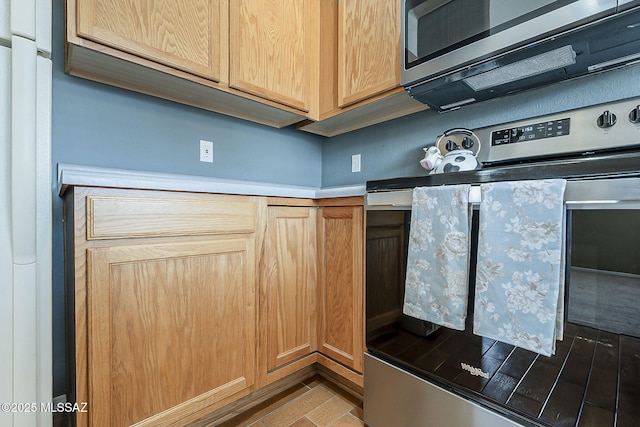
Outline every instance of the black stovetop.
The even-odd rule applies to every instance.
[[[464,184],[477,184],[502,181],[513,181],[537,179],[563,178],[568,180],[583,179],[609,178],[627,176],[640,176],[640,152],[636,151],[602,154],[587,154],[577,157],[560,159],[523,162],[512,164],[498,164],[486,165],[481,169],[477,170],[438,174],[414,177],[405,177],[367,181],[366,186],[366,192],[388,191],[415,188],[413,187]]]

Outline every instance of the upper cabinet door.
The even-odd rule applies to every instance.
[[[309,69],[318,65],[310,59],[309,46],[313,44],[312,31],[311,0],[232,0],[230,4],[230,83],[231,87],[305,111],[309,111]]]
[[[387,0],[339,0],[338,23],[338,105],[342,107],[394,88],[400,86],[400,2]]]
[[[216,81],[225,81],[228,68],[228,0],[191,0],[187,1],[171,0],[77,0],[77,27],[78,35],[96,42]]]

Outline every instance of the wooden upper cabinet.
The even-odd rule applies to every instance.
[[[228,0],[191,0],[187,1],[169,0],[77,0],[77,32],[79,36],[116,49],[136,55],[194,74],[217,81],[226,81],[228,72]]]
[[[399,84],[400,64],[400,2],[395,0],[66,0],[66,32],[65,73],[271,126],[282,127],[297,124],[299,129],[325,136],[333,136],[426,109],[425,105],[411,99]]]
[[[230,86],[237,89],[305,111],[309,110],[310,89],[309,79],[310,67],[317,67],[317,62],[310,59],[309,47],[314,39],[313,28],[312,0],[232,0],[230,6]]]
[[[400,86],[400,2],[387,0],[339,0],[338,7],[338,106],[343,107]]]
[[[318,15],[321,23],[319,31],[321,41],[319,74],[315,82],[319,88],[316,95],[317,112],[307,115],[314,120],[298,124],[299,129],[327,137],[334,136],[425,110],[427,106],[411,98],[400,85],[400,28],[401,18],[400,1],[392,0],[322,0]]]

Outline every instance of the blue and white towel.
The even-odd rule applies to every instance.
[[[565,263],[565,217],[564,194],[566,184],[565,180],[540,180],[536,181],[502,182],[481,185],[480,221],[476,285],[475,292],[474,333],[511,344],[549,356],[554,353],[556,339],[562,339]]]
[[[458,330],[464,330],[467,307],[468,292],[470,209],[468,198],[470,185],[457,185],[455,186],[425,187],[414,188],[413,198],[403,312],[407,315]]]

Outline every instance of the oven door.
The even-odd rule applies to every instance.
[[[401,25],[403,49],[403,67],[401,83],[407,85],[495,55],[613,13],[617,5],[617,0],[535,0],[525,1],[503,0],[404,0]]]
[[[469,323],[465,332],[447,329],[403,315],[404,279],[411,213],[412,190],[369,193],[366,200],[367,217],[366,302],[367,356],[365,362],[365,422],[372,427],[391,425],[401,427],[418,425],[414,420],[429,420],[435,425],[560,425],[552,417],[562,417],[564,425],[609,425],[606,420],[617,420],[618,425],[632,425],[640,419],[637,386],[640,382],[637,360],[640,352],[640,243],[640,178],[614,178],[568,181],[565,194],[568,218],[567,249],[567,336],[559,344],[557,353],[549,358],[473,335]],[[491,375],[487,378],[473,378],[459,368],[461,357],[470,358]],[[470,297],[468,321],[473,319],[474,268],[470,272]],[[477,241],[473,238],[479,215],[474,208],[471,262],[474,266]],[[474,205],[480,202],[479,186],[473,186],[470,200]]]

